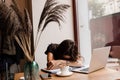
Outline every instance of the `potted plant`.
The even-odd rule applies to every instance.
[[[35,51],[38,45],[36,44],[38,44],[42,33],[46,27],[47,27],[48,23],[53,22],[57,22],[59,25],[60,27],[60,21],[63,21],[64,19],[63,13],[71,6],[64,4],[57,4],[59,3],[55,0],[46,0],[41,16],[39,21],[37,33],[35,41],[33,41],[33,27],[31,21],[29,17],[29,14],[26,8],[24,11],[24,13],[23,15],[19,8],[15,0],[12,0],[13,4],[10,5],[10,7],[6,7],[8,6],[3,2],[1,0],[0,5],[0,25],[5,26],[4,30],[5,30],[6,33],[5,33],[8,37],[8,34],[11,38],[16,40],[16,41],[19,45],[23,51],[27,59],[29,65],[25,64],[26,72],[30,71],[31,73],[30,73],[26,75],[30,75],[34,74],[32,72],[32,69],[28,69],[28,67],[30,68],[34,68],[32,67],[37,66],[36,68],[38,68],[38,65],[35,61],[34,63],[34,59]],[[37,72],[38,74],[39,69],[34,72]],[[34,80],[38,80],[36,79],[38,78],[34,79]],[[30,64],[31,63],[33,64]]]

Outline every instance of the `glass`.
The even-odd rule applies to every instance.
[[[32,61],[34,62],[26,62],[24,66],[24,74],[25,80],[39,80],[39,67],[37,63],[38,62]]]
[[[90,18],[96,18],[108,15],[113,14],[119,12],[120,12],[120,1],[116,0],[110,0],[112,1],[108,0],[88,0],[88,4],[89,10]]]

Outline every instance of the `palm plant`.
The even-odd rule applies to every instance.
[[[60,27],[60,21],[64,21],[63,11],[64,12],[71,6],[64,4],[57,5],[58,3],[54,0],[47,0],[45,4],[44,8],[42,12],[38,26],[37,35],[35,41],[36,39],[35,43],[36,44],[34,45],[36,50],[37,45],[39,42],[40,37],[42,33],[46,27],[48,23],[53,22],[53,21],[58,23]]]
[[[13,4],[12,3],[10,7],[7,7],[5,3],[0,1],[0,25],[5,26],[6,26],[5,28],[1,27],[0,28],[6,31],[6,33],[5,34],[10,36],[14,38],[12,39],[15,39],[23,51],[25,55],[29,61],[33,61],[34,59],[34,54],[37,47],[38,42],[39,44],[40,37],[42,33],[47,26],[48,23],[53,22],[53,21],[58,23],[60,27],[60,21],[64,21],[64,17],[63,13],[71,6],[64,4],[59,4],[54,0],[46,0],[45,6],[44,7],[39,21],[37,33],[35,41],[35,43],[31,44],[31,39],[34,39],[32,38],[33,32],[33,30],[30,18],[29,19],[29,14],[26,8],[24,11],[24,14],[22,14],[22,13],[17,5],[16,1],[14,0],[12,0]],[[34,51],[32,51],[33,49],[31,51],[31,46],[34,46]]]

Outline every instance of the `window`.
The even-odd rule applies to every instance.
[[[113,42],[117,40],[119,43],[120,41],[120,37],[119,39],[120,31],[120,5],[119,7],[120,3],[120,0],[77,0],[77,6],[78,20],[77,18],[78,22],[79,32],[80,36],[79,34],[80,49],[82,56],[85,57],[86,62],[87,60],[89,61],[88,57],[86,59],[86,56],[91,56],[89,54],[91,53],[90,49],[90,47],[92,51],[92,49],[107,46],[105,45],[111,42]],[[119,44],[114,44],[117,45]]]

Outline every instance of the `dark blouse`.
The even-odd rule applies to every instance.
[[[55,52],[58,46],[58,44],[55,44],[51,43],[47,48],[47,50],[45,52],[46,56],[50,51],[52,53],[55,60],[57,60],[59,56],[57,56],[59,55]]]

